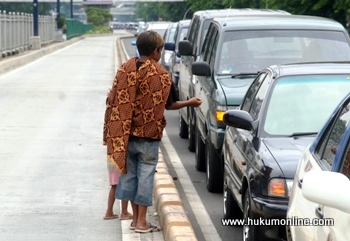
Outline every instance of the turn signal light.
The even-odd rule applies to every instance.
[[[216,112],[216,119],[219,121],[223,121],[223,116],[225,112],[226,111],[222,111],[218,110]]]
[[[284,179],[280,179],[274,178],[276,179],[272,179],[269,183],[268,192],[269,197],[270,196],[285,197],[286,195],[286,188],[285,181]]]

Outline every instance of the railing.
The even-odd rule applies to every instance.
[[[93,28],[93,25],[91,24],[85,24],[77,20],[71,19],[66,19],[65,24],[66,22],[66,36],[67,40],[68,40],[75,37],[80,36],[84,34]]]
[[[24,13],[11,13],[13,12],[6,13],[6,11],[0,12],[0,59],[2,55],[12,55],[17,53],[23,51],[27,50],[31,48],[31,37],[33,37],[34,28],[33,15]],[[46,45],[51,43],[55,41],[56,27],[56,22],[53,16],[38,16],[38,33],[40,37],[40,41],[42,45]]]

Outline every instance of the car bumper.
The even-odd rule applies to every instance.
[[[262,197],[252,197],[251,202],[251,209],[254,220],[259,220],[259,236],[262,237],[262,240],[279,240],[279,241],[283,240],[287,240],[286,235],[286,230],[285,225],[272,225],[277,224],[276,219],[283,220],[285,223],[287,213],[288,205],[288,200],[278,200],[270,198]]]

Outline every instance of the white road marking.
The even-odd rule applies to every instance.
[[[205,208],[194,187],[189,176],[182,163],[176,151],[170,141],[167,134],[166,130],[164,130],[163,133],[162,143],[166,149],[169,157],[171,155],[171,161],[174,168],[178,177],[178,180],[181,184],[187,197],[192,210],[198,222],[205,239],[205,240],[209,241],[216,240],[221,240],[219,235],[207,212],[206,212]]]

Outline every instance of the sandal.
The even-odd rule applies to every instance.
[[[144,233],[157,232],[161,230],[161,228],[155,225],[150,223],[150,227],[147,229],[137,229],[136,227],[135,232],[141,233]]]

